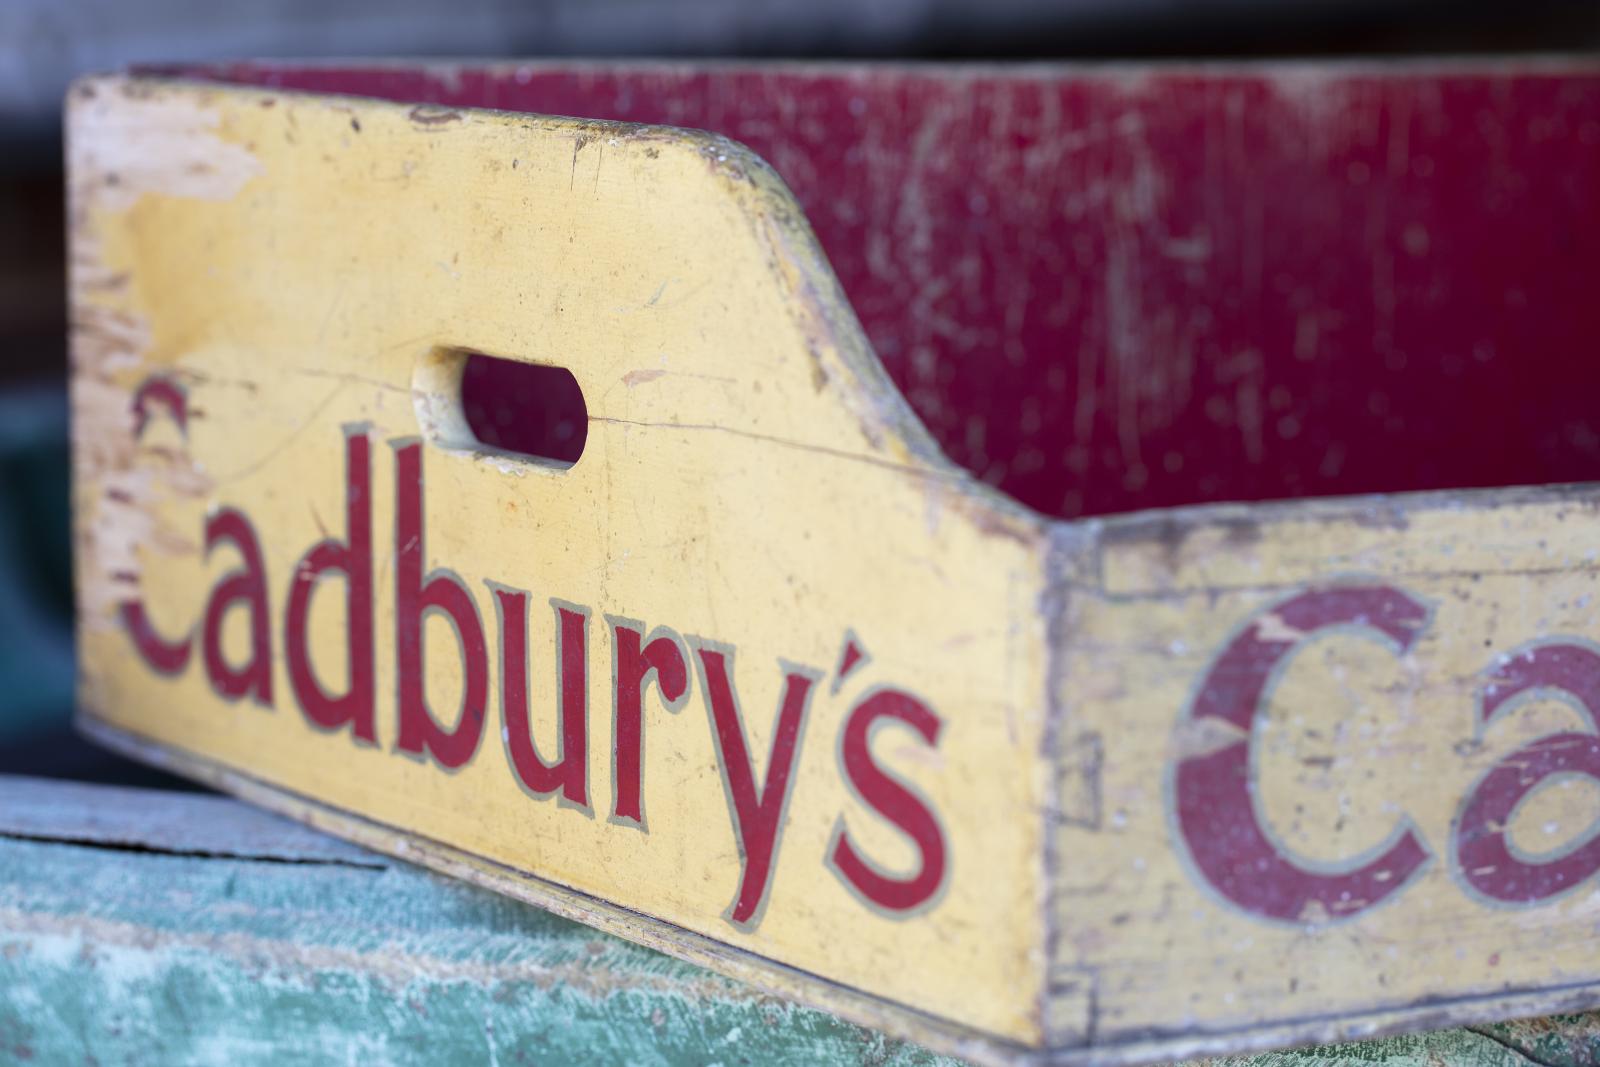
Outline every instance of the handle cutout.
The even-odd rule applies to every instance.
[[[583,393],[574,375],[564,367],[528,363],[457,349],[433,349],[419,364],[413,388],[419,422],[426,436],[447,447],[507,455],[558,469],[570,468],[580,459],[587,439],[588,413]]]

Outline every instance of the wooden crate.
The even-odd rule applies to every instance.
[[[94,738],[322,827],[944,1051],[992,1062],[1116,1063],[1318,1040],[1595,1004],[1600,972],[1592,960],[1600,650],[1594,644],[1596,493],[1591,487],[1471,489],[1591,477],[1599,465],[1590,266],[1600,241],[1600,78],[1571,64],[1544,68],[983,71],[232,68],[85,80],[69,97],[82,728]],[[810,189],[810,216],[862,241],[837,277],[790,190],[748,149],[711,133],[532,114],[607,111],[654,87],[658,110],[766,116],[782,172]],[[831,159],[867,191],[821,203]],[[1287,503],[1207,502],[1428,489]]]

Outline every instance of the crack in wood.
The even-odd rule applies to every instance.
[[[376,856],[370,861],[309,856],[293,856],[202,848],[163,847],[146,843],[110,840],[82,835],[29,833],[25,831],[0,830],[0,840],[21,841],[123,853],[305,866],[326,866],[381,871],[389,869],[391,864]]]

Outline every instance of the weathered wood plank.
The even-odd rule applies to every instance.
[[[337,862],[377,868],[390,865],[390,861],[361,848],[227,798],[201,794],[155,801],[151,790],[0,776],[0,837],[89,845],[121,846],[176,855],[222,857],[289,862]]]
[[[345,843],[226,798],[0,777],[0,1063],[163,1062],[248,1064],[284,1061],[418,1063],[831,1063],[952,1065],[956,1062],[814,1011],[756,993],[730,980],[506,898]],[[1359,1063],[1583,1067],[1600,1061],[1600,1016],[1580,1015],[1208,1062],[1217,1067],[1336,1067]]]
[[[781,1063],[952,1064],[956,1062],[814,1011],[755,993],[735,982],[489,892],[341,842],[226,798],[0,777],[0,1062],[342,1062],[428,1063],[457,1062]],[[1600,1018],[1574,1017],[1211,1062],[1255,1067],[1427,1062],[1506,1067],[1532,1062],[1578,1066],[1596,1062]]]
[[[0,781],[0,1063],[607,1063],[939,1064],[952,1062],[818,1012],[760,995],[735,982],[517,902],[342,843],[224,798],[12,779]]]

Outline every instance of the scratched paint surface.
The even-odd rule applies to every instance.
[[[880,375],[787,195],[758,160],[709,135],[207,87],[111,81],[89,82],[73,98],[76,482],[82,705],[95,719],[222,763],[253,778],[496,863],[503,879],[525,873],[782,964],[826,989],[860,990],[1012,1040],[1037,1036],[1042,973],[1030,963],[1040,941],[1042,622],[1029,616],[1044,567],[1038,520],[1005,500],[968,494]],[[591,418],[584,458],[565,472],[481,449],[452,420],[458,348],[569,367],[583,389]],[[834,859],[841,829],[878,870],[919,870],[913,842],[860,800],[842,769],[845,718],[884,687],[908,687],[944,727],[936,748],[910,725],[888,721],[873,756],[925,797],[948,860],[896,915],[867,900]],[[643,685],[642,812],[627,822],[618,799],[620,664],[626,625],[678,655],[687,697],[668,702],[655,682]],[[452,590],[455,615],[400,597],[427,576],[428,588]],[[409,741],[401,719],[465,743],[455,754]],[[580,773],[553,790],[527,771],[540,759]],[[331,552],[341,561],[308,602],[304,576]],[[212,600],[243,575],[260,580],[238,600]],[[331,705],[362,691],[357,718]],[[770,863],[754,871],[758,822]],[[946,568],[969,555],[987,560],[980,570]],[[997,929],[986,920],[998,905],[1015,919]]]
[[[1600,661],[1593,642],[1600,575],[1593,566],[1598,498],[1592,488],[1568,495],[1432,496],[1157,514],[1106,523],[1089,566],[1063,572],[1063,657],[1059,664],[1063,804],[1054,873],[1058,976],[1094,986],[1099,1028],[1182,1038],[1191,1027],[1236,1025],[1285,1010],[1312,1019],[1344,1010],[1352,1023],[1394,1005],[1443,1010],[1458,996],[1461,1017],[1493,1018],[1495,998],[1548,990],[1546,1006],[1593,1003],[1594,836],[1600,793],[1581,766],[1594,750]],[[1488,824],[1468,820],[1475,801],[1509,773],[1514,799]],[[1552,743],[1578,763],[1553,776],[1534,754]],[[1509,855],[1480,860],[1485,840],[1506,841]]]
[[[683,125],[730,135],[762,154],[795,192],[884,366],[950,458],[1044,514],[1067,518],[1189,503],[1578,481],[1600,478],[1600,420],[1571,375],[1589,364],[1600,308],[1588,295],[1600,237],[1600,77],[1591,60],[1482,64],[984,68],[553,63],[489,66],[234,64],[188,71],[223,80],[415,101]]]

